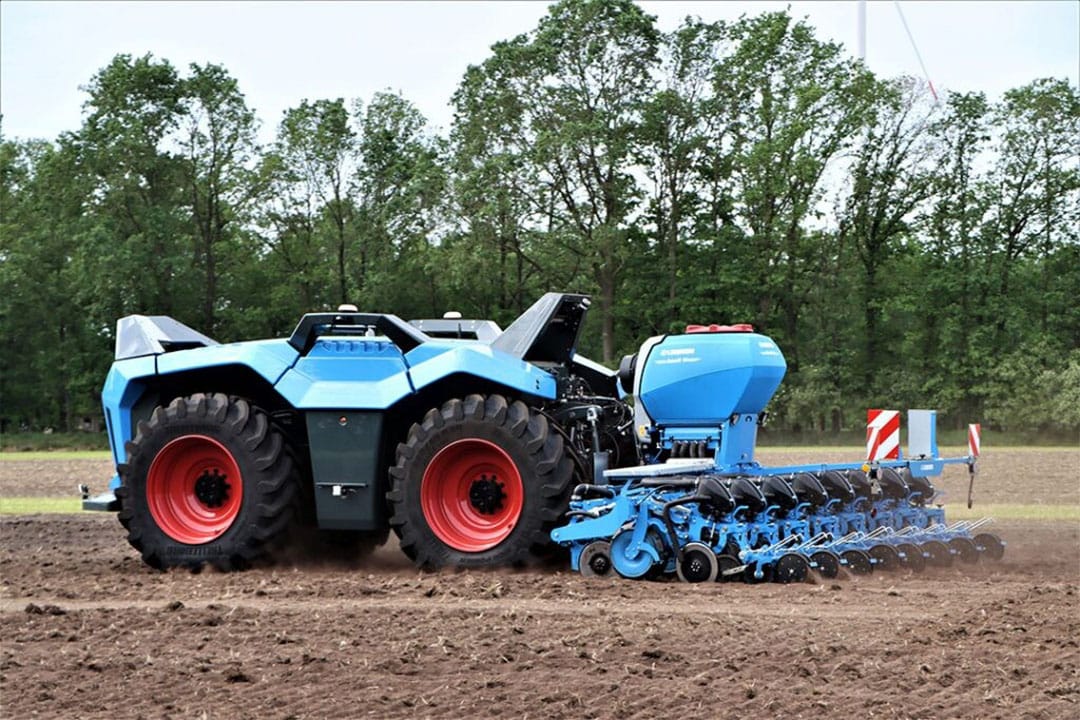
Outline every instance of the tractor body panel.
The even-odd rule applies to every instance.
[[[308,354],[298,359],[294,366],[284,373],[276,388],[292,407],[299,409],[386,409],[413,391],[406,364],[400,350],[391,342],[374,338],[319,338]]]
[[[446,351],[427,358],[421,357],[427,349],[422,346],[410,352],[407,358],[412,365],[409,374],[416,389],[422,388],[449,376],[460,374],[471,375],[506,387],[527,395],[550,399],[556,396],[556,380],[550,373],[530,363],[481,343],[453,344]],[[462,394],[468,394],[467,388]]]
[[[230,365],[243,365],[251,368],[272,384],[276,383],[282,376],[296,361],[298,353],[283,340],[259,340],[226,344],[164,353],[157,356],[157,373],[163,375]]]

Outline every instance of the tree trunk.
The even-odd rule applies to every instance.
[[[599,280],[600,290],[600,304],[602,327],[602,355],[604,363],[610,363],[614,360],[615,349],[614,338],[615,330],[614,315],[615,293],[615,282],[614,273],[602,267]]]
[[[880,308],[875,297],[877,267],[872,263],[867,263],[866,270],[864,297],[865,347],[866,355],[864,369],[864,378],[866,389],[870,390],[874,383],[875,374],[874,369],[879,347],[878,338],[878,331],[880,316]]]

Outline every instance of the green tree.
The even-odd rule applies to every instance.
[[[725,138],[732,129],[722,125],[723,114],[715,111],[717,102],[712,81],[716,66],[728,48],[728,30],[723,23],[708,24],[689,17],[678,29],[662,38],[660,53],[661,74],[660,86],[643,108],[641,156],[652,189],[647,217],[651,222],[650,234],[655,238],[656,258],[651,258],[653,267],[661,267],[666,276],[655,285],[666,288],[666,297],[656,294],[648,313],[662,316],[651,324],[657,331],[667,331],[670,324],[700,311],[695,298],[708,292],[719,280],[712,267],[707,269],[692,246],[699,245],[712,228],[703,228],[695,223],[695,218],[708,213],[725,191],[718,188],[719,174],[730,179],[730,166],[717,167],[727,153]]]
[[[738,220],[747,229],[752,265],[743,270],[753,279],[752,289],[757,298],[757,325],[773,328],[775,315],[791,368],[797,371],[800,357],[799,319],[820,272],[820,254],[807,232],[807,223],[815,219],[824,190],[823,179],[835,159],[849,147],[870,118],[873,102],[873,78],[859,63],[847,58],[839,45],[818,40],[809,24],[794,21],[785,13],[770,13],[740,20],[731,30],[736,49],[718,65],[715,76],[718,105],[729,115],[728,124],[739,127],[742,135],[735,143],[735,171]]]
[[[438,307],[437,286],[431,279],[439,270],[432,265],[431,248],[433,236],[443,222],[446,180],[443,158],[445,144],[427,134],[426,120],[413,104],[398,95],[378,92],[365,108],[357,102],[356,112],[360,131],[357,143],[356,207],[358,248],[354,269],[360,301],[377,308],[393,308],[400,314],[424,312],[431,314]]]
[[[982,246],[979,228],[987,211],[987,199],[978,168],[981,159],[988,150],[990,105],[982,93],[950,93],[941,116],[931,127],[939,148],[933,175],[932,198],[923,221],[923,246],[926,262],[916,270],[923,279],[923,298],[929,298],[938,312],[919,312],[913,339],[916,344],[905,348],[905,354],[922,379],[923,393],[934,406],[955,413],[958,423],[961,416],[977,417],[977,401],[972,394],[984,385],[982,376],[989,360],[979,356],[977,348],[984,333],[987,300],[989,295],[987,264],[993,253]],[[926,306],[916,295],[912,304]]]
[[[917,234],[917,213],[932,193],[934,141],[929,129],[936,113],[936,104],[931,102],[923,83],[911,77],[880,84],[873,123],[866,128],[855,150],[839,226],[840,240],[853,246],[861,268],[861,297],[863,308],[864,355],[861,360],[864,388],[873,395],[880,367],[888,361],[885,350],[890,334],[881,325],[883,307],[892,295],[887,274],[889,259]]]
[[[532,136],[515,85],[517,54],[522,51],[523,39],[495,45],[493,56],[482,65],[469,67],[453,98],[455,117],[450,136],[450,208],[456,227],[444,244],[448,260],[446,268],[451,292],[477,313],[502,320],[525,309],[546,283],[570,283],[569,277],[556,278],[550,263],[542,263],[542,241],[553,215],[550,184],[542,181],[540,168],[531,160]]]
[[[570,258],[571,265],[584,269],[598,294],[603,358],[610,362],[615,352],[615,307],[620,275],[627,258],[631,223],[641,195],[633,174],[644,104],[651,94],[660,36],[651,17],[630,1],[564,0],[552,6],[533,33],[494,46],[492,56],[478,69],[473,69],[460,95],[476,106],[498,108],[499,116],[514,134],[513,148],[523,153],[541,181],[549,186],[546,241],[557,246],[551,255]],[[487,132],[497,130],[499,123],[487,123]],[[478,97],[477,89],[491,94]]]
[[[260,207],[264,225],[265,264],[272,269],[271,292],[275,294],[277,312],[294,319],[297,313],[348,301],[351,291],[347,259],[355,242],[356,137],[344,99],[308,101],[286,111],[272,149],[264,156],[262,172],[269,189]]]
[[[1010,283],[1019,260],[1032,251],[1046,258],[1060,246],[1076,243],[1080,237],[1075,221],[1080,203],[1080,92],[1064,80],[1043,79],[1007,92],[994,114],[995,124],[1002,129],[998,157],[988,184],[991,209],[984,232],[991,238],[998,256],[996,298],[1007,307],[1014,288]],[[999,306],[995,323],[998,343],[1003,340],[1009,313]],[[1048,319],[1047,307],[1044,301],[1038,313],[1039,326],[1045,331]],[[1043,291],[1048,289],[1049,278],[1044,272],[1039,282]]]
[[[182,82],[183,127],[178,139],[183,156],[182,172],[194,233],[195,264],[203,271],[201,314],[202,331],[212,335],[218,326],[218,307],[223,304],[223,295],[228,286],[220,283],[219,257],[222,246],[232,241],[257,191],[253,166],[258,149],[254,140],[258,125],[253,111],[248,107],[235,79],[221,66],[191,64],[189,77]]]
[[[94,286],[86,288],[83,301],[100,322],[113,322],[117,317],[134,312],[166,313],[190,321],[197,315],[197,279],[191,269],[191,228],[183,209],[186,200],[182,161],[169,145],[183,114],[183,88],[179,75],[169,61],[118,55],[87,84],[86,119],[73,141],[78,150],[80,167],[93,177],[93,186],[86,198],[86,213],[95,219],[95,229],[81,248],[87,276],[99,278]]]
[[[348,229],[354,213],[352,196],[355,170],[356,135],[350,125],[349,113],[342,98],[334,100],[303,101],[299,107],[287,111],[281,126],[281,150],[284,163],[295,175],[302,188],[299,198],[307,207],[309,212],[317,205],[332,226],[338,303],[347,302],[349,294],[346,266],[347,252],[350,240]]]
[[[0,411],[6,420],[38,429],[47,426],[70,430],[83,417],[99,418],[98,390],[108,364],[109,343],[106,328],[89,320],[79,301],[82,287],[94,280],[82,274],[73,259],[85,237],[84,199],[89,189],[86,176],[78,170],[77,152],[68,137],[56,145],[43,141],[19,143],[0,140],[0,287],[5,289],[0,295]]]

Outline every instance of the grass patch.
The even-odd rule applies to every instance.
[[[851,429],[835,433],[829,432],[818,433],[814,432],[796,433],[775,430],[765,427],[758,432],[757,443],[759,448],[790,447],[865,447],[865,429]],[[1080,442],[1080,435],[1075,430],[1050,433],[1022,432],[1001,432],[992,430],[984,426],[982,430],[982,445],[984,452],[995,447],[1008,448],[1027,446],[1038,448],[1053,446],[1077,447]],[[940,446],[967,446],[967,430],[945,429],[938,425],[937,439]],[[902,444],[906,449],[907,435],[907,415],[902,415]]]
[[[46,434],[42,432],[6,432],[0,435],[0,453],[54,450],[108,450],[108,436],[103,432],[94,433],[82,432],[59,432]]]
[[[8,498],[0,497],[0,515],[51,514],[74,514],[82,511],[81,499],[77,497],[66,497],[62,498],[50,497],[22,497]]]
[[[991,517],[998,520],[1076,521],[1080,521],[1080,505],[1046,505],[1024,504],[980,504],[976,502],[974,508],[968,509],[966,505],[946,506],[946,517],[949,522],[956,520],[975,519],[983,517]]]
[[[92,450],[46,450],[44,451],[9,452],[0,452],[0,463],[7,461],[30,461],[53,460],[59,461],[80,460],[100,460],[104,461],[111,460],[111,455],[110,451]]]

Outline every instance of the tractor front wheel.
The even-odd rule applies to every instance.
[[[470,395],[463,400],[453,399],[427,413],[421,423],[412,425],[405,442],[398,446],[396,464],[391,470],[391,488],[387,496],[392,512],[390,524],[399,537],[402,550],[420,567],[431,569],[448,566],[480,566],[517,564],[529,559],[533,551],[550,544],[549,531],[562,517],[567,507],[573,464],[565,452],[562,436],[550,428],[546,418],[519,401],[510,402],[500,395]]]
[[[284,539],[296,516],[301,486],[291,453],[287,452],[284,438],[272,426],[266,414],[243,401],[220,394],[195,394],[156,408],[148,420],[139,423],[135,439],[126,445],[127,463],[119,467],[123,485],[116,492],[122,506],[118,517],[128,532],[128,539],[149,565],[161,569],[178,566],[196,569],[208,564],[222,570],[244,569],[269,553],[274,545]]]

